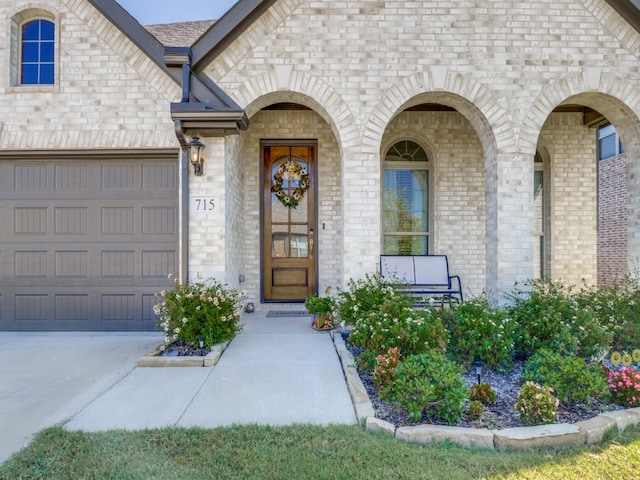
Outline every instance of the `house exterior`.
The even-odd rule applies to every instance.
[[[640,14],[624,0],[542,0],[524,3],[489,1],[429,1],[241,0],[216,23],[144,28],[113,0],[0,0],[0,60],[6,67],[0,85],[0,330],[133,330],[154,328],[155,293],[172,285],[171,275],[183,281],[214,277],[243,290],[259,310],[291,308],[309,295],[377,271],[380,254],[447,254],[451,271],[461,277],[466,297],[485,293],[498,302],[518,282],[541,276],[581,285],[598,283],[598,178],[596,126],[611,122],[625,146],[627,188],[626,269],[633,272],[640,254],[640,97]],[[201,175],[196,175],[185,148],[196,136],[204,146]]]

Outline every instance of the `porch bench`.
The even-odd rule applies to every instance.
[[[411,295],[419,297],[433,297],[439,299],[444,303],[454,301],[462,303],[463,299],[461,281],[459,275],[449,275],[448,259],[446,255],[380,255],[380,273],[383,278],[406,289]]]

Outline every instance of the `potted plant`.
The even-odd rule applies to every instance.
[[[305,307],[308,313],[309,313],[313,316],[312,327],[317,330],[329,330],[333,328],[333,318],[334,302],[332,297],[328,296],[320,297],[316,295],[311,295],[305,299]]]

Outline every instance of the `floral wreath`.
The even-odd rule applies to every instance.
[[[291,208],[296,208],[302,198],[310,186],[310,181],[308,173],[300,164],[290,159],[289,161],[283,162],[275,173],[271,187],[271,191],[274,192],[279,201],[286,207]],[[283,178],[298,180],[298,186],[294,189],[292,193],[287,193],[283,188]]]

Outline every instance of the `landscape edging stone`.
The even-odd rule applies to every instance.
[[[163,367],[212,367],[216,365],[220,357],[231,341],[228,341],[211,346],[210,351],[206,356],[162,356],[162,345],[160,345],[153,351],[147,354],[137,361],[137,367],[150,367],[154,368]]]

